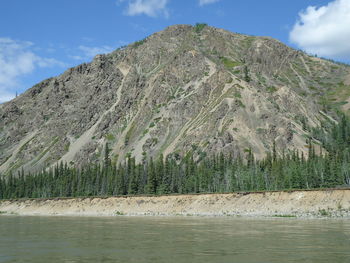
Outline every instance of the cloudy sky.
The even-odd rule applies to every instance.
[[[261,36],[271,36],[291,46],[319,56],[330,58],[344,62],[350,63],[350,0],[295,0],[291,1],[275,0],[118,0],[0,0],[0,103],[12,99],[16,93],[21,93],[43,79],[60,74],[69,67],[90,61],[96,54],[109,52],[119,47],[141,39],[170,25],[177,24],[193,24],[200,22],[235,32]]]

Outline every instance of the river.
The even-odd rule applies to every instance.
[[[350,220],[332,219],[300,219],[286,218],[264,219],[223,217],[213,218],[189,217],[126,217],[122,216],[110,217],[58,217],[0,216],[0,262],[33,262],[37,263],[70,262],[133,262],[137,263],[150,262],[154,263],[163,262],[189,263],[222,262],[246,263],[319,262],[336,263],[350,262]]]

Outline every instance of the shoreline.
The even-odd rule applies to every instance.
[[[147,196],[90,197],[79,197],[32,199],[0,200],[0,215],[47,216],[201,216],[216,217],[229,216],[246,217],[301,218],[350,218],[350,189],[330,189],[322,190],[319,189],[315,190],[304,190],[257,192],[229,193],[215,194],[198,194]]]

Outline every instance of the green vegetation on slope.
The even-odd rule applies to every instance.
[[[242,63],[230,60],[230,59],[226,57],[222,57],[220,58],[223,64],[224,64],[226,68],[230,69],[235,67],[243,65],[242,64]]]

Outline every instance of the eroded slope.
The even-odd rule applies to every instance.
[[[299,51],[294,50],[271,38],[246,36],[210,27],[200,30],[191,26],[180,25],[170,27],[143,40],[109,54],[96,56],[90,64],[83,64],[68,70],[60,76],[43,81],[12,101],[0,106],[0,172],[15,171],[23,167],[27,170],[38,170],[62,161],[72,164],[80,164],[103,159],[103,146],[108,143],[112,150],[111,156],[114,161],[122,160],[127,155],[135,156],[138,162],[145,156],[181,155],[192,149],[198,155],[222,152],[237,155],[244,155],[246,149],[251,148],[257,158],[262,158],[271,148],[275,140],[278,152],[295,149],[306,152],[305,141],[311,127],[318,125],[320,121],[331,116],[333,111],[330,105],[339,104],[347,111],[349,96],[349,67],[309,56]]]

